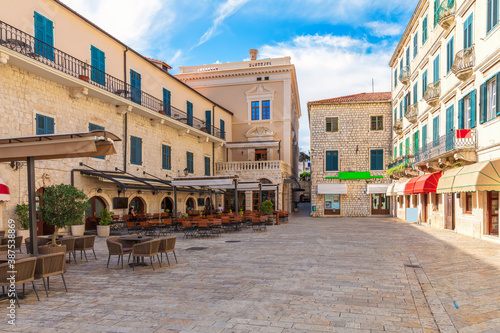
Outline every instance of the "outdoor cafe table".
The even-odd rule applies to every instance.
[[[125,241],[131,241],[137,244],[138,243],[146,242],[154,239],[152,238],[154,237],[135,236],[121,236],[123,237],[119,237],[118,240]],[[137,261],[136,265],[147,266],[147,265],[144,261],[144,257],[142,257],[142,262],[139,261],[139,257],[137,257]],[[128,264],[131,265],[133,264]]]
[[[32,257],[36,257],[35,255],[29,254],[19,253],[15,253],[15,260],[17,260],[24,259]],[[8,255],[0,255],[0,263],[3,262],[8,262],[9,260]]]

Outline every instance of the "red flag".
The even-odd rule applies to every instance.
[[[457,139],[470,138],[471,138],[471,129],[460,129],[456,131],[457,135]]]

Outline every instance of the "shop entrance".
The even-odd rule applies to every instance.
[[[372,214],[375,215],[388,215],[389,213],[390,208],[389,201],[385,194],[373,194],[371,195],[372,205]]]
[[[338,194],[325,194],[325,202],[324,215],[340,215],[340,195]]]
[[[86,221],[85,225],[86,230],[96,230],[97,226],[97,222],[100,221],[100,215],[102,211],[106,208],[106,205],[103,199],[97,196],[91,197],[88,201],[90,205],[85,214],[86,214]]]
[[[428,196],[425,192],[423,195],[422,193],[422,209],[421,218],[422,222],[427,222],[427,206]]]
[[[494,191],[492,192],[488,192],[487,195],[487,203],[489,219],[489,234],[492,235],[499,235],[499,192]]]
[[[454,199],[453,201],[454,194],[452,193],[448,193],[444,195],[445,209],[445,229],[454,230]]]

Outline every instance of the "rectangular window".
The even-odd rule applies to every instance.
[[[270,119],[270,101],[268,100],[266,101],[262,101],[262,119]]]
[[[468,214],[472,214],[473,195],[473,193],[471,192],[465,192],[465,213]]]
[[[383,116],[371,116],[371,121],[370,130],[374,131],[379,130],[383,130]]]
[[[130,80],[131,88],[131,100],[137,104],[141,104],[142,93],[141,90],[141,74],[140,74],[136,72],[131,69],[130,71],[130,75],[131,81]]]
[[[101,85],[105,86],[105,53],[97,48],[91,45],[91,80]]]
[[[376,150],[371,150],[370,153],[370,170],[383,170],[383,151],[382,149],[378,149]]]
[[[162,169],[170,170],[171,168],[171,147],[166,145],[162,145]]]
[[[191,152],[186,152],[186,167],[188,171],[188,173],[194,173],[194,164],[193,153]]]
[[[436,116],[433,120],[433,147],[435,147],[439,145],[439,116]]]
[[[418,152],[419,146],[419,130],[417,130],[413,135],[413,154],[416,154]]]
[[[163,89],[163,110],[167,116],[171,116],[171,92],[168,90],[164,88]]]
[[[192,126],[193,126],[193,104],[191,102],[187,101],[187,125]]]
[[[399,147],[399,155],[402,156],[403,156],[403,142],[400,142]]]
[[[102,126],[101,126],[95,124],[89,123],[89,131],[102,130],[106,129]],[[103,159],[105,159],[105,156],[94,156],[94,158]]]
[[[338,132],[339,130],[338,121],[338,117],[326,117],[325,122],[326,129],[324,130],[327,132]]]
[[[225,121],[221,119],[220,120],[220,127],[221,135],[221,139],[225,139]]]
[[[325,171],[337,171],[339,170],[338,165],[338,151],[334,150],[336,151],[326,151],[326,160]]]
[[[480,92],[480,112],[481,116],[480,122],[483,123],[492,119],[499,115],[500,113],[498,110],[499,96],[499,89],[498,82],[500,75],[500,73],[490,79],[485,83],[481,85]]]
[[[404,112],[405,116],[408,110],[408,108],[411,104],[411,93],[409,92],[405,95],[404,100]]]
[[[45,116],[38,114],[36,116],[36,135],[54,134],[54,118]]]
[[[454,58],[454,37],[452,37],[447,44],[447,74],[449,73],[453,64]]]
[[[464,49],[471,47],[473,43],[473,26],[472,28],[473,20],[473,14],[472,14],[465,20],[463,28],[464,32]]]
[[[397,145],[395,145],[394,148],[394,158],[395,160],[398,156],[397,155]]]
[[[470,129],[476,127],[476,118],[475,99],[476,101],[475,94],[475,90],[474,90],[459,101],[459,108],[458,123],[459,129]]]
[[[402,119],[403,117],[403,100],[401,100],[400,103],[400,113],[399,111],[400,117],[398,118]]]
[[[414,36],[413,41],[413,58],[415,58],[417,56],[418,52],[418,28]]]
[[[424,45],[427,39],[428,20],[428,16],[427,16],[423,19],[422,24],[422,45]]]
[[[398,86],[397,85],[398,80],[397,75],[397,68],[395,68],[394,71],[394,87]]]
[[[53,45],[54,47],[53,28],[53,22],[42,15],[34,11],[34,19],[35,41],[35,53],[45,58],[54,61],[54,52]]]
[[[405,155],[408,156],[409,156],[411,151],[410,148],[410,138],[408,138],[410,137],[406,138],[405,143]]]
[[[498,21],[498,6],[499,0],[487,0],[487,33],[488,33],[497,25]]]
[[[260,112],[259,103],[261,102],[257,101],[255,101],[251,103],[251,106],[252,120],[259,120],[259,116]]]
[[[427,71],[426,69],[422,75],[422,96],[423,98],[427,89]]]
[[[400,61],[400,71],[402,74],[403,68],[403,57]]]
[[[131,140],[130,161],[131,164],[140,165],[142,165],[142,138],[134,137],[136,136],[131,136]]]
[[[211,175],[210,168],[210,157],[204,157],[205,176],[209,176]]]
[[[397,106],[394,110],[394,120],[395,120],[399,119],[397,117]]]
[[[433,62],[433,82],[438,82],[440,78],[440,59],[439,55],[437,55]]]
[[[212,125],[211,112],[210,110],[206,110],[205,113],[205,127],[206,133],[211,134],[212,132]]]
[[[416,82],[413,87],[413,104],[417,104],[418,102],[418,82]]]
[[[427,124],[422,127],[422,149],[425,151],[427,147]]]
[[[434,26],[435,28],[438,23],[438,14],[440,2],[440,0],[434,0]]]
[[[410,65],[409,60],[410,62],[410,48],[408,45],[406,52],[406,66],[409,66]]]

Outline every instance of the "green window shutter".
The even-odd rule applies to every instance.
[[[375,150],[371,150],[370,153],[370,170],[383,170],[383,150],[379,149]]]
[[[427,88],[427,70],[425,71],[424,72],[422,76],[422,97],[424,96]]]
[[[397,106],[394,110],[394,120],[397,120]]]
[[[221,139],[225,139],[225,121],[221,119],[220,120],[220,127],[221,135]]]
[[[406,138],[405,143],[405,154],[407,157],[410,153],[410,138],[408,138],[410,137]]]
[[[425,44],[425,43],[427,39],[427,28],[428,22],[427,15],[423,20],[422,26],[423,24],[422,31],[422,45]]]
[[[500,71],[496,76],[496,116],[500,116]]]
[[[394,158],[397,158],[397,146],[394,146]]]
[[[480,112],[480,123],[484,123],[486,121],[487,117],[487,107],[486,103],[487,99],[487,82],[486,82],[480,86],[480,102],[479,106]]]
[[[162,169],[166,169],[169,170],[171,169],[171,147],[166,145],[162,145]]]
[[[400,103],[400,117],[398,118],[402,119],[403,117],[403,100],[401,100]]]
[[[93,46],[91,46],[91,80],[101,85],[105,85],[105,56],[104,52]],[[86,71],[84,74],[87,75]]]
[[[418,52],[418,29],[414,36],[413,43],[414,52],[413,53],[413,58],[415,58],[417,56]]]
[[[193,126],[193,104],[191,102],[187,101],[187,125],[192,126]]]
[[[422,149],[425,150],[427,145],[427,124],[422,127]]]
[[[186,160],[187,168],[189,173],[194,173],[194,162],[193,153],[191,152],[186,152]]]
[[[204,157],[205,167],[205,176],[210,176],[210,157]]]
[[[434,73],[433,77],[434,81],[432,82],[438,82],[440,78],[440,65],[439,67],[440,63],[439,56],[438,54],[434,60],[434,64],[433,71],[434,69],[433,75]]]
[[[399,147],[400,156],[403,156],[403,142],[400,142]]]
[[[212,134],[212,126],[211,111],[206,109],[205,114],[206,131],[208,134]]]
[[[447,73],[449,73],[453,64],[454,52],[454,39],[453,36],[447,44]]]
[[[171,116],[171,92],[165,88],[163,88],[163,110],[167,116]]]
[[[471,102],[471,126],[469,127],[473,128],[476,127],[476,90],[473,90],[470,95]]]
[[[398,86],[397,85],[397,68],[395,68],[394,71],[394,87]]]
[[[338,171],[338,151],[326,151],[326,160],[325,171]]]
[[[433,145],[434,147],[438,145],[439,145],[439,116],[438,116],[433,119]]]
[[[413,103],[416,104],[418,103],[418,83],[415,83],[413,87]]]
[[[458,129],[464,129],[464,118],[465,120],[464,113],[464,101],[462,98],[460,101],[459,99],[459,104],[458,121]]]
[[[36,116],[36,133],[37,135],[41,135],[45,134],[45,121],[43,116],[38,114]]]
[[[142,165],[142,138],[131,136],[131,143],[130,162],[131,164],[140,165]]]

